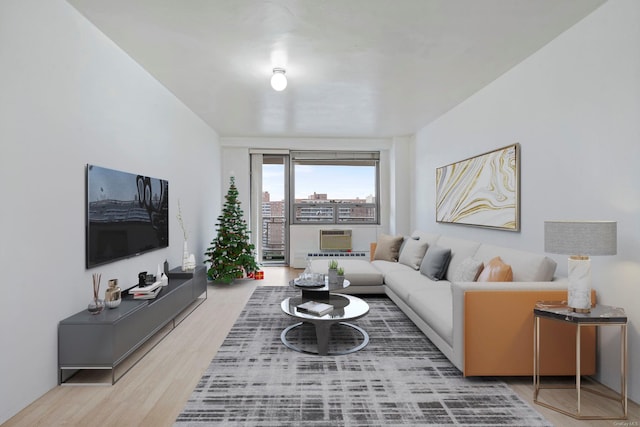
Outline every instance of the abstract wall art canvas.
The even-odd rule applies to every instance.
[[[519,211],[520,207],[520,147],[518,143],[511,145],[442,167],[436,168],[436,221],[440,223],[452,223],[514,231],[519,231],[520,227]]]

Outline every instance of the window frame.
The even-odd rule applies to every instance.
[[[380,225],[380,153],[376,151],[293,151],[290,154],[290,215],[290,224],[301,225]],[[330,166],[342,166],[346,165],[361,166],[375,166],[375,199],[374,203],[337,202],[328,200],[305,200],[301,202],[296,202],[295,193],[295,174],[296,166],[309,164],[317,166],[325,165]],[[340,211],[347,209],[351,212],[355,209],[373,210],[372,219],[367,219],[363,216],[360,220],[350,220],[340,215]],[[313,220],[304,220],[297,212],[315,208],[330,214]]]

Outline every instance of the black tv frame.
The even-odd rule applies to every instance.
[[[133,257],[169,246],[169,185],[167,180],[107,168],[87,163],[85,177],[85,257],[87,269]]]

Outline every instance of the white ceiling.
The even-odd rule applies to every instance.
[[[540,48],[602,4],[604,0],[164,0],[67,0],[222,136],[386,137],[406,135],[414,133],[489,83]],[[289,85],[284,92],[274,92],[268,83],[274,67],[285,67]]]

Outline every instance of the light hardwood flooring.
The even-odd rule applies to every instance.
[[[89,425],[112,426],[170,426],[181,411],[191,393],[228,333],[256,286],[275,285],[284,285],[292,278],[298,275],[300,270],[284,267],[265,267],[265,280],[241,281],[231,285],[208,286],[208,298],[163,339],[138,363],[113,386],[57,386],[6,422],[3,426],[82,426]],[[640,426],[640,407],[629,400],[629,416],[627,421],[579,421],[534,404],[532,400],[533,388],[531,378],[506,378],[507,382],[515,392],[557,426]],[[595,400],[587,393],[583,393],[582,409],[584,413],[619,413],[619,403],[603,399]],[[557,393],[551,389],[549,401],[555,405],[575,405],[575,394],[565,391]]]

